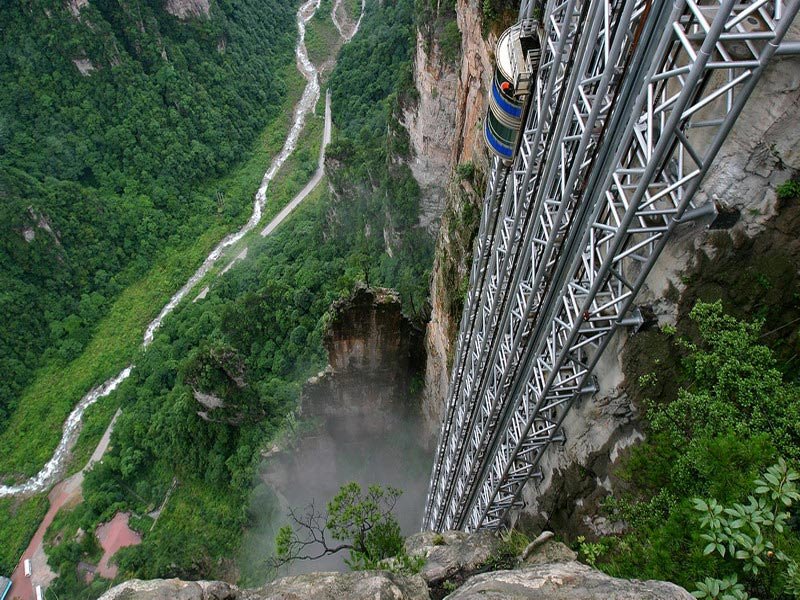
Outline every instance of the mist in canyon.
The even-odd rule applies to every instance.
[[[299,422],[293,433],[276,444],[265,456],[259,469],[248,512],[249,526],[244,537],[238,566],[242,584],[259,585],[274,577],[268,563],[278,529],[288,521],[289,507],[301,512],[312,502],[320,512],[343,485],[353,480],[366,487],[372,484],[399,488],[402,492],[394,511],[405,536],[419,531],[432,460],[431,440],[425,437],[419,410],[421,375],[424,363],[422,332],[402,315],[400,297],[390,290],[372,289],[361,286],[348,299],[337,303],[324,341],[330,360],[327,369],[306,383],[303,390]],[[283,568],[280,574],[345,569],[345,551],[315,560],[299,560]]]

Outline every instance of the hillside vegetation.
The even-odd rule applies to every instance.
[[[620,473],[632,490],[626,497],[610,499],[605,507],[609,517],[628,523],[627,534],[582,544],[584,556],[611,575],[674,581],[690,590],[717,589],[703,597],[737,600],[798,597],[800,593],[800,539],[797,520],[797,473],[791,474],[800,459],[800,391],[791,361],[779,362],[773,350],[763,344],[762,321],[746,322],[725,314],[721,301],[709,303],[698,302],[682,325],[643,334],[632,354],[651,367],[632,383],[634,393],[646,398],[647,440],[633,448]],[[712,510],[712,520],[705,519]]]
[[[123,3],[110,0],[65,3],[59,0],[5,3],[0,15],[0,86],[0,239],[0,315],[5,323],[0,334],[0,430],[4,427],[21,393],[42,363],[57,367],[79,356],[91,339],[95,325],[121,291],[143,276],[166,247],[183,249],[211,226],[225,225],[228,229],[243,219],[252,201],[251,190],[233,197],[220,196],[211,182],[239,163],[267,122],[276,115],[286,87],[277,75],[281,66],[291,61],[295,33],[293,4],[270,0],[220,0],[211,4],[211,14],[182,21],[165,12],[160,1],[135,0]]]
[[[326,167],[333,191],[324,182],[274,234],[250,242],[248,257],[214,283],[204,300],[185,304],[168,319],[117,396],[123,411],[112,436],[112,449],[86,477],[83,505],[65,523],[64,540],[72,539],[74,529],[89,531],[121,509],[133,512],[132,525],[143,534],[143,544],[119,552],[120,577],[232,577],[227,557],[234,556],[250,518],[247,508],[256,466],[267,443],[292,421],[302,382],[325,363],[322,339],[328,306],[360,281],[401,288],[410,312],[421,309],[426,293],[432,242],[418,224],[418,187],[399,159],[408,148],[395,116],[397,92],[407,83],[412,40],[410,1],[370,3],[360,32],[342,51],[331,81],[336,130]],[[64,598],[97,593],[105,585],[96,584],[90,593],[77,575],[76,563],[91,556],[91,548],[55,546],[51,552],[51,564],[61,575],[52,589]],[[225,403],[203,419],[195,393],[213,395]],[[169,499],[155,524],[148,514],[161,505],[172,487]],[[392,231],[388,243],[383,231]]]

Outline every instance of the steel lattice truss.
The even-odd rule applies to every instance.
[[[571,0],[547,3],[542,22],[544,44],[530,109],[516,160],[510,169],[495,161],[486,194],[443,423],[426,506],[424,527],[435,530],[497,528],[516,501],[523,485],[533,475],[548,444],[564,437],[560,425],[573,402],[590,388],[592,370],[616,329],[636,321],[632,302],[669,237],[690,205],[694,194],[762,72],[798,10],[799,1],[722,1]]]

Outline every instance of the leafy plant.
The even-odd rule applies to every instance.
[[[755,493],[754,479],[769,482],[762,474],[782,456],[788,465],[800,456],[800,396],[796,384],[778,370],[774,353],[762,343],[761,322],[743,322],[725,314],[721,303],[698,303],[690,313],[691,322],[681,323],[682,337],[671,331],[648,333],[659,343],[639,348],[636,376],[656,371],[660,383],[671,380],[673,384],[659,389],[645,404],[648,425],[646,440],[631,449],[617,475],[631,482],[632,494],[603,503],[611,518],[628,524],[626,535],[603,539],[609,548],[598,565],[607,573],[617,576],[670,580],[690,589],[707,578],[721,582],[732,573],[749,594],[762,598],[781,598],[790,593],[795,570],[793,561],[800,560],[800,540],[789,524],[777,519],[782,533],[760,522],[762,540],[749,528],[733,529],[733,533],[747,535],[766,568],[753,561],[759,573],[744,570],[745,558],[738,559],[723,540],[715,540],[709,555],[703,552],[713,540],[700,537],[713,532],[698,527],[694,497],[714,498],[724,519],[732,522],[738,519],[723,511],[741,502],[742,510],[759,511],[759,500],[768,508],[773,502],[770,495]],[[661,372],[653,355],[639,360],[649,346],[658,351],[664,365],[663,352],[678,351],[674,368]],[[720,583],[718,588],[703,589],[705,593],[736,595],[738,588]],[[764,556],[770,551],[783,553],[792,560],[785,562]],[[719,542],[725,550],[725,557],[716,549]],[[749,494],[757,500],[754,507],[747,498]],[[776,549],[760,547],[770,541]],[[734,540],[737,550],[748,550]],[[663,344],[665,333],[672,338]]]
[[[513,569],[517,564],[520,556],[530,541],[526,535],[517,530],[512,529],[503,532],[500,537],[500,542],[498,546],[486,562],[486,566],[491,570]]]
[[[736,575],[732,575],[723,579],[719,579],[705,578],[704,581],[696,583],[698,589],[691,593],[695,598],[713,600],[751,600],[749,595],[742,584],[738,583]]]
[[[785,530],[791,514],[787,511],[800,497],[796,482],[800,476],[781,458],[777,464],[770,466],[760,479],[755,480],[754,495],[749,496],[746,504],[736,503],[729,507],[725,507],[713,499],[705,500],[698,498],[693,499],[694,508],[701,513],[700,526],[705,532],[700,537],[708,542],[703,551],[705,555],[716,553],[723,557],[730,556],[742,562],[743,572],[756,576],[771,562],[776,561],[785,565],[785,577],[791,589],[795,589],[799,565],[779,548],[779,537]],[[730,598],[740,598],[735,595],[737,574],[722,580],[706,579],[704,587],[698,589],[704,594],[698,598],[716,598],[725,590]]]
[[[578,543],[579,555],[587,564],[594,567],[597,563],[598,559],[608,550],[607,544],[601,542],[587,542],[585,536],[578,536],[576,540]]]
[[[790,179],[779,185],[776,190],[777,196],[780,200],[790,200],[800,198],[800,180],[796,179]]]
[[[450,63],[456,63],[461,55],[461,46],[462,38],[461,33],[458,27],[457,21],[451,19],[444,27],[440,40],[442,56],[444,60]]]
[[[458,588],[458,584],[455,582],[451,580],[446,580],[442,585],[442,590],[448,594],[453,592],[454,591]]]
[[[472,180],[475,174],[475,164],[469,161],[462,163],[458,164],[456,168],[456,173],[460,180],[461,179]]]

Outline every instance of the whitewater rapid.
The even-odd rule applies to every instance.
[[[148,347],[166,316],[170,314],[199,281],[208,273],[227,248],[235,244],[260,223],[265,205],[267,188],[281,167],[295,149],[308,113],[314,110],[320,96],[319,73],[309,58],[305,44],[306,25],[319,8],[321,0],[308,0],[298,10],[296,17],[298,29],[298,39],[295,49],[297,66],[307,82],[300,100],[294,110],[292,125],[282,149],[270,164],[255,195],[252,214],[244,226],[221,240],[187,282],[173,295],[154,320],[149,323],[143,337],[143,347]],[[62,437],[52,456],[39,472],[22,484],[9,486],[0,484],[0,497],[31,495],[45,490],[60,479],[64,472],[68,456],[79,435],[85,410],[100,399],[110,394],[131,374],[135,365],[129,365],[119,373],[85,395],[69,415],[64,425]],[[348,35],[343,31],[335,12],[342,0],[338,0],[332,10],[332,20],[346,44],[357,32],[364,14],[364,0],[362,0],[361,14],[353,30]]]

